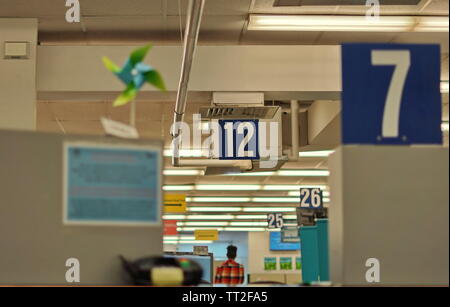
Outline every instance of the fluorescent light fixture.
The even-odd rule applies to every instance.
[[[277,173],[278,176],[300,176],[298,177],[305,176],[320,177],[325,176],[329,176],[329,171],[327,170],[281,170],[277,171]]]
[[[314,177],[315,176],[320,177],[329,175],[329,170],[278,170],[280,171],[260,172],[254,172],[231,174],[227,174],[223,176],[297,176],[301,177],[303,176],[307,177],[310,176]],[[166,176],[200,176],[204,175],[204,170],[198,169],[165,169],[162,173]],[[209,185],[199,185],[202,189]],[[246,185],[249,190],[249,186],[254,186],[252,185]]]
[[[245,212],[294,212],[296,211],[296,207],[247,207],[242,209]]]
[[[191,198],[186,198],[186,201],[189,202],[215,202],[222,202],[220,203],[227,202],[248,202],[252,199],[251,198],[245,197],[189,197]]]
[[[194,191],[192,190],[201,191],[256,191],[260,190],[273,191],[288,191],[293,190],[297,191],[301,188],[319,188],[323,190],[327,189],[327,185],[270,185],[248,184],[242,184],[244,185],[236,184],[223,185],[217,184],[199,184],[197,185],[167,185],[163,186],[163,191]]]
[[[247,219],[250,220],[256,220],[260,219],[263,220],[267,220],[267,214],[250,214],[246,215],[239,215],[235,216],[236,219],[243,220]],[[284,214],[283,217],[285,219],[290,219],[294,220],[297,218],[296,215],[288,214]]]
[[[416,18],[416,24],[413,29],[414,32],[448,32],[449,30],[449,21],[448,16],[444,17],[433,17],[421,16]]]
[[[214,241],[206,240],[190,240],[188,241],[179,241],[178,244],[212,244],[213,242]]]
[[[191,212],[238,212],[242,211],[242,207],[188,207],[187,210]]]
[[[166,220],[181,220],[186,218],[186,215],[174,214],[167,214],[163,216],[163,219]]]
[[[265,227],[269,224],[266,222],[243,222],[237,221],[239,222],[230,222],[230,226],[263,226]]]
[[[323,157],[327,157],[335,151],[333,150],[324,150],[320,151],[311,151],[299,152],[299,157],[309,157],[316,158]]]
[[[194,221],[192,222],[177,222],[177,226],[204,226],[208,227],[223,226],[228,226],[229,224],[229,222],[225,222],[209,221],[205,222],[199,221]]]
[[[448,17],[395,16],[382,16],[377,19],[368,19],[365,15],[357,16],[339,16],[317,15],[273,15],[251,14],[249,19],[248,30],[283,31],[335,31],[368,32],[448,32],[449,28]]]
[[[254,198],[246,197],[191,197],[186,199],[187,202],[202,203],[200,202],[215,203],[220,203],[233,202],[246,203],[250,202],[263,203],[267,202],[268,203],[299,203],[300,199],[297,197],[252,197]]]
[[[194,186],[190,185],[165,185],[164,187],[163,185],[163,190],[166,191],[190,191],[194,190]]]
[[[299,198],[291,197],[254,197],[253,199],[252,197],[252,202],[258,202],[277,203],[299,203],[300,201],[300,199]],[[244,210],[246,209],[245,207]]]
[[[449,93],[449,81],[441,81],[440,87],[441,89],[441,93]]]
[[[267,215],[261,214],[257,215],[238,215],[234,218],[239,219],[248,219],[252,220],[261,219],[267,219]]]
[[[300,191],[289,191],[288,194],[290,196],[300,196]],[[322,191],[322,196],[324,197],[328,197],[330,196],[330,192],[328,191]]]
[[[220,231],[266,231],[266,227],[218,227],[220,228],[214,227],[180,227],[179,226],[178,231],[185,231],[206,230],[212,230],[212,229]],[[213,243],[213,241],[208,241],[195,240],[191,241],[179,241],[179,243],[183,243],[186,244],[190,243],[195,244],[200,243],[209,242]],[[171,242],[173,241],[168,241]]]
[[[189,220],[229,220],[234,219],[234,216],[232,215],[224,215],[218,214],[216,215],[188,215],[187,218]]]
[[[297,222],[293,223],[284,223],[283,226],[286,227],[298,227],[298,226]]]
[[[162,219],[169,220],[175,220],[179,221],[192,220],[225,220],[248,219],[252,219],[250,220],[259,219],[267,219],[267,214],[239,214],[235,215],[229,214],[196,214],[194,215],[165,215]],[[294,212],[296,207],[245,207],[247,208],[242,208],[243,212],[250,212],[254,213],[263,212],[261,213],[270,212]],[[284,218],[289,219],[296,219],[296,215],[284,215]]]
[[[229,174],[226,176],[300,176],[298,177],[305,176],[315,176],[319,177],[324,176],[328,176],[330,171],[326,170],[305,170],[301,169],[297,170],[289,170],[285,169],[287,170],[282,170],[271,172],[251,172],[247,173]]]
[[[222,190],[229,191],[229,190],[236,191],[250,191],[259,190],[261,189],[261,185],[239,185],[241,184],[223,185],[214,184],[210,185],[204,184],[200,184],[195,186],[196,191],[197,190],[204,191],[218,191]]]
[[[297,216],[295,215],[283,215],[284,220],[285,219],[292,220],[296,220],[297,218]]]
[[[323,185],[264,185],[262,189],[264,190],[271,191],[291,191],[289,190],[299,191],[301,187],[302,188],[319,188],[323,190],[327,188],[327,186]]]
[[[195,169],[165,169],[163,172],[164,175],[169,176],[197,176],[205,174],[203,170]]]
[[[441,130],[444,132],[449,132],[449,123],[447,120],[446,122],[442,122],[441,126]]]
[[[204,131],[208,131],[210,128],[210,123],[212,122],[208,121],[202,121],[201,123],[200,121],[199,128]]]
[[[272,176],[276,175],[276,172],[272,171],[267,171],[269,172],[252,172],[242,173],[230,174],[226,174],[226,176]]]
[[[174,237],[163,237],[163,240],[166,241],[177,241],[181,240],[176,236],[172,236]]]
[[[166,240],[195,240],[195,236],[164,236],[163,239]]]
[[[207,157],[206,152],[204,152],[200,149],[180,149],[179,152],[179,156],[182,157]],[[164,157],[171,157],[173,156],[173,152],[172,149],[164,149],[163,153]]]
[[[222,231],[225,229],[222,227],[178,227],[177,230],[180,231],[187,231],[204,230],[213,230]]]
[[[223,229],[225,230],[223,231],[242,231],[257,232],[266,231],[266,228],[260,228],[254,227],[256,228],[246,227],[227,227]]]

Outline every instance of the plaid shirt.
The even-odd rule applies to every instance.
[[[222,265],[217,268],[215,282],[216,283],[232,285],[244,283],[244,267],[240,264],[231,259],[227,260]]]

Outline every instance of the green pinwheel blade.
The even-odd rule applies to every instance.
[[[107,57],[105,55],[102,59],[102,60],[104,64],[107,69],[114,73],[119,73],[121,69]]]
[[[147,82],[151,84],[162,91],[166,91],[165,83],[164,82],[161,75],[160,75],[158,71],[154,70],[151,70],[144,75]]]
[[[138,91],[132,83],[128,85],[128,86],[116,99],[113,104],[114,107],[122,106],[128,103],[134,99],[135,99],[136,96]]]
[[[152,46],[150,45],[146,45],[146,46],[139,48],[133,51],[130,56],[130,60],[133,65],[133,66],[143,61],[143,60],[148,52]]]

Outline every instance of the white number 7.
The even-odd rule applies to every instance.
[[[395,69],[390,84],[388,91],[384,110],[382,126],[382,137],[399,137],[399,126],[400,108],[404,86],[410,65],[410,50],[372,50],[371,57],[372,65],[394,65]]]

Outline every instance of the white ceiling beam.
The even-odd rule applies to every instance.
[[[340,46],[199,46],[192,73],[190,85],[190,91],[257,91],[319,93],[338,93],[341,87],[340,76]],[[126,46],[39,46],[38,50],[37,87],[39,92],[114,92],[123,90],[123,85],[107,70],[103,66],[101,60],[102,56],[108,56],[119,65],[124,62],[134,47]],[[169,91],[175,91],[178,85],[179,69],[181,62],[181,48],[177,46],[155,46],[148,56],[148,63],[161,71],[166,82]],[[153,91],[152,87],[144,87],[142,91]]]

